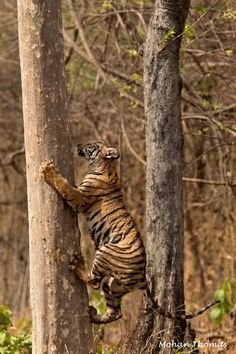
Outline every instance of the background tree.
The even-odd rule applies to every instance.
[[[18,0],[18,20],[22,83],[26,161],[30,250],[30,287],[33,327],[33,353],[46,353],[53,352],[62,353],[71,352],[88,353],[91,346],[91,327],[86,308],[88,302],[85,285],[75,279],[68,269],[68,265],[71,257],[79,248],[78,229],[76,216],[70,208],[66,208],[61,198],[39,178],[39,168],[42,162],[53,159],[62,172],[73,184],[73,163],[71,147],[64,68],[62,25],[61,20],[61,2],[30,1]]]
[[[183,241],[183,209],[182,186],[182,153],[183,139],[182,135],[180,99],[181,95],[181,80],[179,70],[179,53],[181,41],[189,6],[189,0],[175,2],[157,0],[155,4],[153,14],[147,34],[147,39],[144,46],[144,94],[145,110],[147,118],[146,129],[147,183],[146,201],[147,273],[153,296],[162,308],[172,313],[184,313],[183,257],[184,248]],[[185,321],[171,321],[149,309],[147,304],[144,319],[139,322],[139,330],[142,334],[139,339],[143,352],[156,352],[171,353],[173,348],[159,347],[160,342],[171,342],[171,340],[183,342],[186,325]]]

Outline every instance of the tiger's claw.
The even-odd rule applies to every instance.
[[[53,162],[54,161],[50,161],[46,163],[43,163],[40,167],[39,172],[42,177],[47,181],[50,181],[52,178],[57,172],[57,170]]]

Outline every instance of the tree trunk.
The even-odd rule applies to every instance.
[[[157,300],[160,306],[172,313],[184,314],[183,262],[183,217],[182,194],[182,169],[181,165],[183,140],[182,136],[180,103],[181,91],[181,81],[179,73],[179,53],[181,37],[174,38],[182,33],[188,12],[189,0],[170,1],[157,0],[155,6],[154,13],[150,23],[144,50],[144,88],[145,110],[147,119],[146,128],[147,182],[147,206],[146,219],[147,241],[147,276],[153,297]],[[184,340],[186,321],[173,321],[161,316],[149,309],[146,303],[146,309],[138,328],[138,345],[145,343],[142,347],[144,353],[173,353],[174,348],[162,347],[163,342],[180,342]]]
[[[78,228],[76,215],[70,208],[65,206],[60,196],[39,177],[39,168],[42,162],[53,160],[63,173],[73,184],[73,162],[67,108],[67,100],[64,69],[63,44],[60,1],[28,0],[18,0],[18,11],[19,39],[22,81],[24,122],[27,178],[30,249],[30,289],[33,325],[33,353],[88,353],[92,343],[91,325],[86,309],[88,299],[85,285],[74,278],[67,268],[71,256],[79,247]]]

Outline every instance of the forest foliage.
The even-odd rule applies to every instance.
[[[1,305],[0,308],[0,354],[12,354],[31,353],[32,346],[31,335],[29,334],[30,328],[26,328],[19,333],[13,333],[14,329],[16,332],[17,328],[14,328],[11,320],[12,314],[8,307]]]

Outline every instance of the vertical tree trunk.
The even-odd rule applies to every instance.
[[[149,27],[144,55],[144,86],[145,108],[147,119],[146,133],[147,159],[147,211],[146,215],[147,229],[147,253],[148,257],[147,268],[148,275],[151,285],[151,289],[156,299],[161,306],[174,314],[177,310],[184,310],[183,265],[183,217],[182,194],[182,145],[181,112],[180,108],[181,82],[179,71],[179,53],[181,38],[171,39],[171,30],[174,37],[182,33],[188,12],[189,0],[170,1],[164,0],[157,0],[155,6],[155,11]],[[162,316],[152,316],[153,326],[161,341],[182,340],[185,329],[185,322],[173,321],[168,320]],[[172,352],[173,349],[164,348],[159,350],[165,353]]]
[[[73,183],[73,166],[67,106],[63,51],[63,42],[61,18],[61,1],[31,0],[18,0],[18,11],[19,39],[22,81],[27,179],[30,248],[30,285],[33,323],[33,353],[88,353],[92,343],[91,327],[86,309],[88,301],[85,285],[74,278],[68,270],[68,264],[70,257],[79,247],[77,220],[72,210],[64,205],[62,200],[39,176],[39,168],[42,162],[52,159],[60,169],[63,174]]]
[[[189,0],[170,1],[164,0],[157,0],[155,4],[154,13],[150,23],[144,53],[144,88],[145,110],[147,119],[146,130],[147,172],[147,206],[146,219],[147,241],[147,274],[152,294],[161,307],[172,313],[184,309],[183,264],[183,218],[182,193],[182,170],[181,166],[182,148],[181,110],[180,109],[181,81],[179,73],[179,53],[181,37],[174,38],[183,32],[189,6]],[[138,329],[138,343],[145,343],[141,349],[146,353],[172,353],[174,348],[162,347],[161,342],[183,341],[186,323],[184,321],[171,321],[147,308]]]

